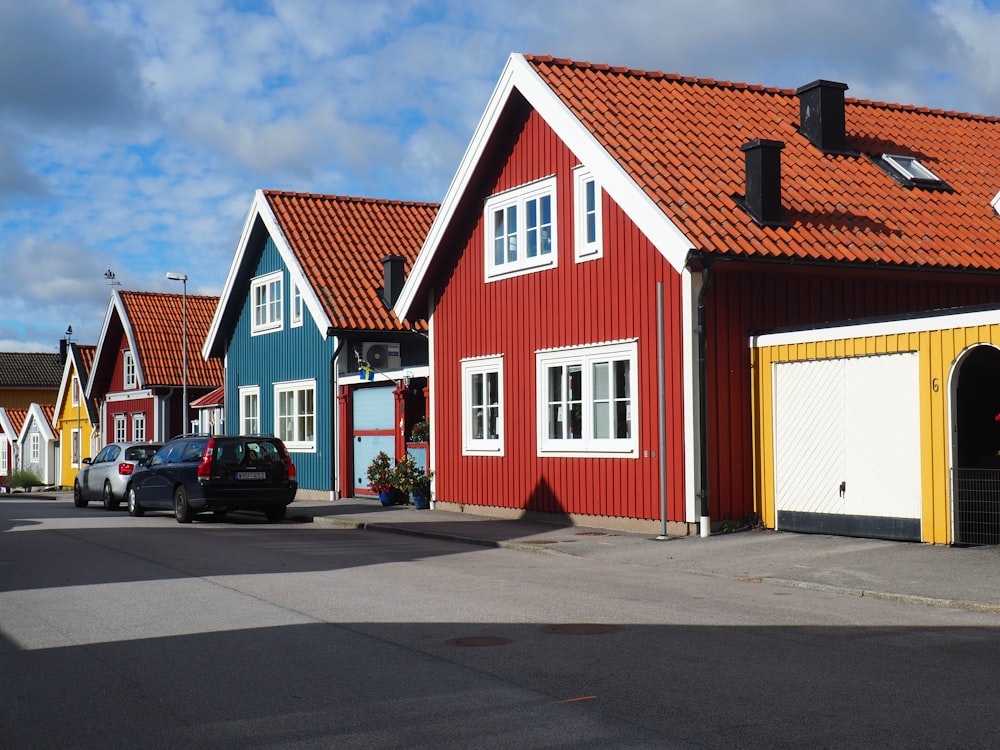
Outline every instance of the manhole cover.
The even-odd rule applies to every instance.
[[[507,645],[513,642],[509,639],[500,637],[488,636],[471,636],[467,637],[461,637],[448,640],[447,643],[450,645],[468,647],[482,647]]]
[[[522,543],[527,544],[543,545],[552,544],[557,544],[559,540],[551,540],[541,539],[539,540],[523,540]]]
[[[607,536],[608,534],[607,532],[597,531],[584,531],[582,532],[577,532],[577,536]]]
[[[547,632],[555,634],[580,635],[613,633],[620,631],[623,626],[617,625],[590,623],[573,623],[569,624],[551,625],[546,628]]]

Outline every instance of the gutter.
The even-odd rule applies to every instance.
[[[699,489],[700,507],[700,536],[705,539],[711,535],[709,511],[708,468],[707,452],[708,446],[707,369],[706,365],[707,355],[707,338],[705,318],[705,297],[712,278],[712,258],[702,257],[702,282],[698,297],[696,329],[698,333],[699,348],[698,359],[699,401],[699,417],[700,485]]]

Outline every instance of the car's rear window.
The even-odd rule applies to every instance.
[[[140,446],[131,446],[126,449],[125,454],[125,460],[132,460],[136,461],[150,458],[160,446],[156,445],[144,445]]]
[[[250,439],[242,440],[217,440],[214,450],[213,459],[225,465],[235,465],[247,463],[263,464],[278,463],[283,462],[283,455],[279,446],[274,442],[266,440]]]
[[[207,443],[207,439],[189,441],[184,448],[180,461],[184,462],[192,462],[201,459],[204,454]]]

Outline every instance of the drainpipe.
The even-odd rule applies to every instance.
[[[330,486],[329,499],[332,501],[337,499],[339,490],[338,486],[340,450],[342,440],[346,439],[340,432],[340,426],[338,422],[338,399],[339,381],[337,363],[340,355],[347,341],[345,337],[339,335],[337,345],[330,361],[330,414],[331,436]]]
[[[667,530],[666,483],[667,478],[666,461],[666,434],[665,369],[664,332],[664,321],[663,282],[657,282],[657,339],[658,345],[657,366],[659,407],[658,411],[659,431],[659,466],[661,531],[658,540],[667,540]]]
[[[705,258],[703,262],[702,284],[699,293],[697,307],[697,324],[699,336],[699,358],[698,362],[699,378],[699,425],[700,463],[700,537],[707,538],[711,533],[709,510],[708,471],[707,451],[708,447],[707,369],[706,365],[707,353],[707,340],[705,306],[705,297],[711,281],[712,275],[711,259]]]

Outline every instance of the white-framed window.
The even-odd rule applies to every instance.
[[[882,157],[897,173],[914,182],[924,184],[937,184],[942,182],[940,178],[925,166],[915,157],[884,153]]]
[[[251,335],[281,330],[283,325],[282,304],[283,273],[279,271],[255,278],[251,282],[250,295],[252,308]]]
[[[489,197],[485,205],[486,279],[490,280],[555,266],[557,261],[556,180],[553,176]]]
[[[123,350],[123,357],[124,388],[128,389],[133,389],[137,387],[136,365],[133,353],[129,350]]]
[[[581,166],[574,170],[575,257],[578,262],[600,258],[603,254],[602,195],[600,184],[589,170]]]
[[[5,476],[9,473],[8,450],[8,439],[5,437],[0,437],[0,476]]]
[[[71,406],[80,406],[80,384],[79,379],[76,375],[71,378]]]
[[[77,468],[80,466],[81,454],[81,430],[74,428],[70,430],[71,436],[71,467]]]
[[[539,453],[551,455],[602,455],[616,457],[636,457],[638,453],[638,408],[635,402],[637,391],[637,343],[633,340],[581,347],[536,351],[536,368]]]
[[[290,281],[290,327],[300,327],[303,323],[303,301],[300,287],[294,281]]]
[[[143,413],[132,413],[132,441],[146,441],[146,415]]]
[[[127,440],[127,422],[125,414],[116,414],[114,417],[114,442],[121,442]]]
[[[259,386],[243,386],[239,388],[239,421],[241,434],[246,435],[260,434],[260,391]]]
[[[277,436],[285,443],[288,449],[303,452],[314,451],[316,446],[315,431],[315,398],[316,380],[305,380],[274,384],[275,402],[275,423]]]
[[[29,440],[30,449],[29,454],[31,464],[37,464],[40,462],[41,452],[41,435],[37,432],[32,432],[30,436],[30,442]]]
[[[504,455],[504,436],[503,423],[504,417],[503,356],[490,356],[466,359],[461,362],[462,388],[463,455]]]

